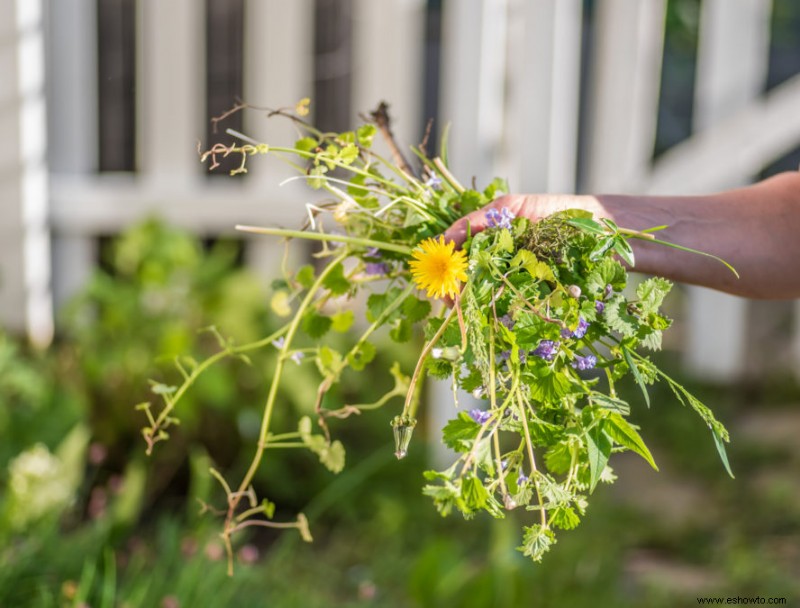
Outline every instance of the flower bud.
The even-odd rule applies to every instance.
[[[580,298],[582,292],[579,286],[573,284],[568,287],[567,290],[569,294],[572,298],[576,299]]]

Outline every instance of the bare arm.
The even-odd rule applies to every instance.
[[[669,278],[676,281],[704,286],[742,296],[763,299],[788,299],[800,297],[800,172],[787,172],[747,187],[704,196],[555,195],[508,195],[499,198],[483,209],[459,220],[445,233],[445,237],[463,243],[469,222],[474,233],[486,227],[485,211],[491,208],[508,208],[517,215],[536,220],[567,208],[579,208],[591,211],[596,218],[609,217],[622,227],[638,230],[666,224],[668,228],[659,233],[659,238],[719,256],[736,268],[740,275],[739,279],[713,259],[638,240],[632,241],[636,259],[636,270]]]

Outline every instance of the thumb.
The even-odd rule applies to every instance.
[[[468,232],[473,235],[484,230],[487,226],[486,210],[491,206],[488,206],[475,211],[461,218],[452,224],[443,234],[445,241],[454,241],[457,248],[461,247],[466,239]]]

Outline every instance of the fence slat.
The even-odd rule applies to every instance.
[[[504,128],[508,138],[508,176],[513,192],[571,192],[575,191],[580,80],[582,9],[580,0],[532,0],[513,2],[510,7],[509,22],[509,103],[507,123]]]
[[[486,182],[498,173],[505,113],[505,86],[507,27],[507,0],[460,0],[445,3],[443,13],[441,103],[440,115],[443,121],[452,123],[449,145],[451,166],[464,182],[469,182],[474,175],[478,184]]]
[[[393,123],[393,130],[405,153],[405,146],[416,145],[421,137],[421,112],[422,100],[425,6],[424,0],[385,0],[378,2],[371,0],[356,0],[354,5],[353,52],[353,121],[358,122],[358,114],[366,114],[377,107],[379,102],[386,101],[389,105]]]
[[[596,7],[596,37],[593,54],[592,75],[592,104],[590,109],[587,187],[592,192],[628,192],[649,170],[655,137],[662,58],[666,0],[600,0]]]
[[[765,84],[768,66],[770,17],[771,3],[760,0],[706,0],[702,6],[699,43],[695,108],[695,127],[701,131],[728,117],[745,107],[757,97]],[[696,374],[717,380],[732,380],[744,370],[747,327],[747,300],[699,288],[688,288],[688,333],[685,365]],[[707,189],[715,189],[739,185],[746,182],[750,176],[743,174],[728,183],[705,184]],[[705,167],[695,165],[697,173],[705,173]]]
[[[200,173],[200,168],[194,143],[203,138],[205,102],[203,65],[204,50],[204,3],[193,0],[139,1],[139,26],[137,30],[139,59],[137,76],[138,94],[137,130],[140,135],[137,142],[138,165],[147,180],[162,180],[166,187],[177,190]]]
[[[8,110],[0,125],[0,134],[4,143],[0,158],[2,165],[8,169],[0,178],[0,209],[4,218],[0,229],[0,271],[3,275],[0,290],[0,309],[3,313],[3,323],[12,330],[25,331],[34,344],[45,345],[51,340],[53,331],[52,298],[50,290],[50,250],[47,211],[46,121],[43,5],[39,0],[3,0],[0,11],[6,18],[0,21],[0,65],[5,75],[0,86],[0,105]]]

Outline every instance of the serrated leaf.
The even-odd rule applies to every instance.
[[[627,448],[640,455],[654,470],[658,471],[658,468],[654,461],[652,455],[639,434],[633,426],[618,413],[611,413],[604,421],[603,429],[615,442],[622,446]]]
[[[644,281],[637,286],[636,293],[638,300],[638,305],[643,317],[658,312],[666,296],[670,291],[673,284],[669,281],[660,277],[653,277]]]
[[[555,277],[549,265],[545,262],[538,259],[531,251],[520,249],[510,263],[511,267],[519,267],[523,268],[536,279],[548,281],[555,281]]]
[[[620,295],[616,295],[607,302],[604,310],[603,319],[608,328],[626,338],[634,337],[638,331],[639,325],[638,320],[627,311],[628,302]]]
[[[304,332],[312,339],[318,339],[325,335],[328,332],[332,325],[332,321],[330,317],[321,315],[315,311],[311,310],[303,318],[301,325]]]
[[[466,508],[472,511],[476,511],[486,507],[489,496],[488,492],[479,478],[473,475],[462,478],[461,495],[462,499]]]
[[[553,532],[544,528],[537,523],[536,525],[524,527],[523,545],[517,548],[520,551],[526,556],[530,557],[534,562],[540,562],[543,556],[556,541]]]
[[[580,522],[580,517],[575,512],[573,508],[561,506],[553,510],[550,521],[551,525],[558,527],[565,530],[573,530]]]
[[[589,394],[589,399],[592,404],[599,406],[607,410],[624,415],[628,415],[630,412],[630,407],[628,403],[620,399],[608,396],[594,391]]]
[[[546,373],[537,376],[536,380],[529,384],[530,396],[532,399],[543,403],[558,403],[569,391],[570,387],[570,383],[563,373],[553,371],[548,369]]]
[[[322,376],[326,378],[338,379],[341,370],[343,357],[340,353],[326,346],[321,346],[318,351],[318,355],[316,360],[317,366]]]
[[[298,150],[305,152],[311,152],[315,150],[319,145],[317,140],[311,137],[304,137],[299,139],[294,143],[294,147]]]
[[[481,426],[464,412],[460,412],[457,418],[449,420],[442,431],[442,438],[445,445],[450,448],[458,452],[464,452],[469,450],[472,446],[480,430]]]
[[[498,232],[497,243],[498,250],[508,253],[512,252],[514,249],[514,241],[510,231],[504,228]]]
[[[586,291],[597,296],[602,296],[604,292],[606,285],[611,285],[614,290],[619,291],[624,288],[626,281],[626,271],[619,262],[611,258],[605,258],[596,264],[588,276],[586,282]]]
[[[352,327],[354,320],[354,314],[352,310],[345,310],[334,314],[331,318],[332,322],[331,329],[338,333],[345,333]]]
[[[299,269],[295,275],[295,280],[303,287],[307,289],[311,287],[315,280],[315,274],[314,267],[309,264],[303,266]]]
[[[589,490],[592,492],[600,480],[602,473],[606,466],[611,452],[612,444],[609,438],[603,431],[600,425],[596,425],[585,434],[589,465],[590,465],[590,477]]]
[[[341,472],[345,465],[345,450],[343,445],[340,440],[335,440],[318,451],[318,455],[321,463],[332,472],[337,474]]]
[[[567,472],[570,468],[572,461],[572,453],[569,445],[562,442],[550,447],[545,454],[545,463],[549,471],[555,474],[562,474]]]
[[[342,263],[337,263],[324,278],[322,285],[335,295],[342,295],[348,292],[350,288],[350,283],[344,274],[344,269]]]
[[[426,318],[430,313],[432,308],[430,302],[426,300],[422,300],[413,295],[409,295],[403,302],[402,309],[403,315],[412,323],[420,321]]]
[[[356,134],[359,145],[368,149],[372,144],[374,136],[376,133],[376,127],[371,124],[364,124],[357,129]]]
[[[391,288],[385,293],[381,294],[375,293],[370,295],[367,300],[367,320],[371,322],[375,322],[392,302],[393,302],[399,297],[401,290],[398,288]],[[400,312],[396,310],[384,321],[390,322],[399,316]]]
[[[363,370],[366,365],[374,359],[376,352],[375,346],[368,342],[362,342],[355,351],[348,352],[347,359],[348,363],[353,370],[358,371]]]

